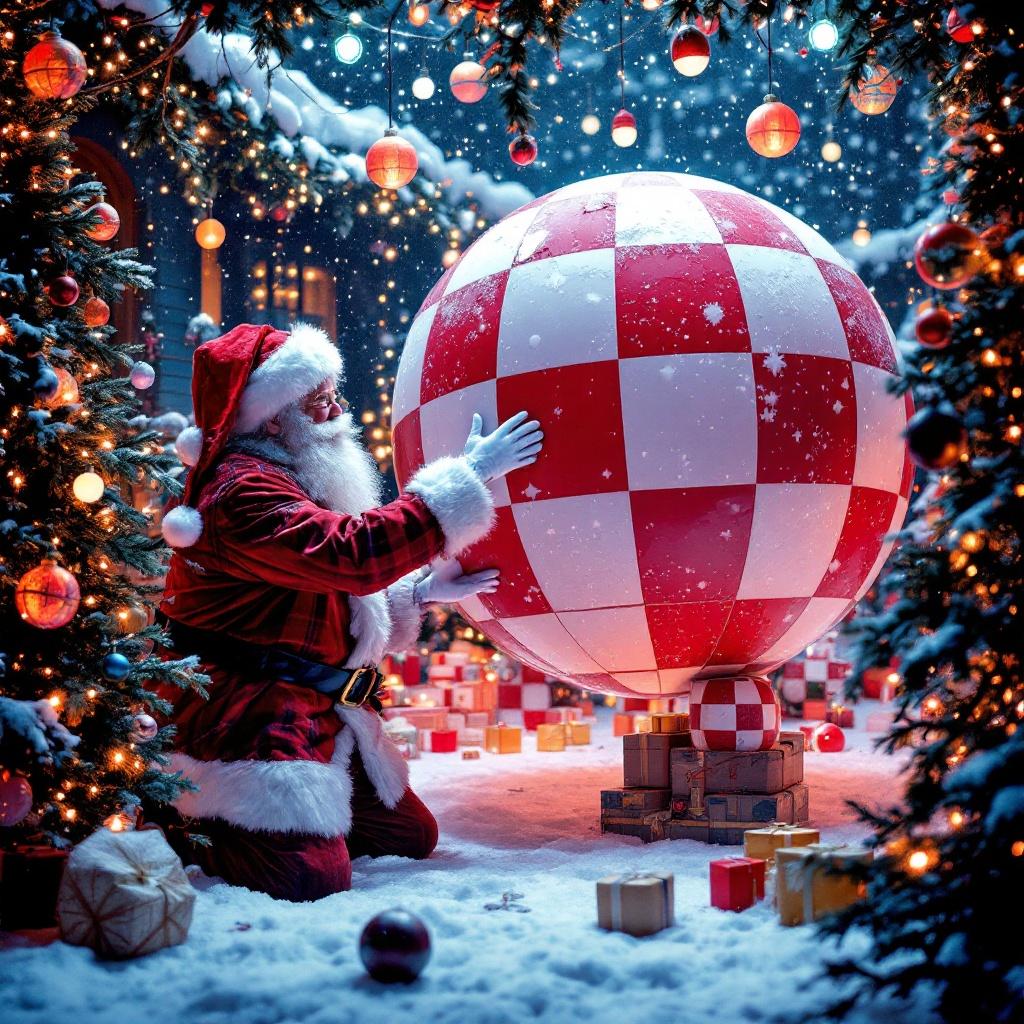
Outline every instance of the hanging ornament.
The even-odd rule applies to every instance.
[[[707,36],[715,35],[718,31],[719,27],[719,19],[717,15],[709,19],[698,13],[695,20],[695,25],[701,32]]]
[[[66,625],[76,613],[80,602],[80,591],[76,578],[51,558],[45,558],[40,564],[23,575],[18,582],[15,592],[15,605],[20,617],[32,626],[42,629],[54,629]]]
[[[534,136],[524,133],[520,133],[509,143],[509,155],[513,162],[520,166],[527,166],[533,163],[538,154],[538,145]]]
[[[945,26],[947,34],[956,42],[962,44],[974,42],[975,35],[971,23],[965,21],[956,7],[952,7],[949,11],[946,20]]]
[[[419,976],[429,959],[431,951],[430,936],[422,920],[414,914],[396,908],[375,915],[364,927],[359,940],[360,958],[371,977],[382,983],[410,983]]]
[[[33,796],[31,787],[27,779],[20,775],[15,775],[5,769],[0,775],[0,827],[10,827],[18,824],[25,819],[31,810],[33,802]]]
[[[286,224],[290,222],[294,214],[293,209],[289,208],[286,203],[278,203],[271,207],[269,213],[269,217],[274,223],[281,224]]]
[[[83,319],[88,327],[93,328],[106,325],[109,321],[110,315],[110,309],[107,303],[103,299],[94,296],[87,301],[83,308]]]
[[[833,163],[837,162],[841,159],[842,151],[840,144],[833,140],[830,140],[823,144],[821,151],[821,156],[826,162]]]
[[[37,399],[46,405],[57,399],[60,392],[60,379],[56,371],[50,365],[45,364],[40,367],[36,378],[33,384],[33,390]]]
[[[114,682],[123,681],[129,674],[131,670],[131,663],[128,658],[117,652],[112,652],[104,657],[102,664],[102,673],[107,680]]]
[[[130,634],[138,632],[146,627],[149,623],[147,611],[142,605],[133,604],[117,612],[118,629],[121,633]]]
[[[814,728],[811,737],[811,744],[812,750],[823,753],[840,752],[845,748],[845,734],[839,726],[832,723],[823,723]]]
[[[945,290],[957,288],[972,278],[980,269],[984,246],[974,231],[964,225],[952,222],[945,222],[931,226],[924,231],[915,243],[914,252],[915,266],[922,280],[933,287]]]
[[[710,47],[707,36],[696,27],[688,25],[678,29],[672,40],[670,50],[672,62],[677,72],[687,77],[696,77],[706,69],[710,60]]]
[[[428,100],[433,96],[436,88],[434,81],[424,68],[413,82],[411,87],[414,97],[420,100]]]
[[[77,381],[71,373],[62,367],[57,367],[53,369],[58,379],[58,385],[55,394],[45,402],[47,408],[52,409],[60,408],[77,403],[80,396]]]
[[[417,27],[423,26],[430,19],[430,9],[427,3],[420,3],[415,0],[410,0],[408,8],[407,18],[410,23]]]
[[[954,465],[965,451],[967,440],[965,428],[952,406],[946,405],[941,407],[927,406],[917,411],[908,422],[904,432],[910,456],[915,463],[926,470],[942,470]]]
[[[479,13],[490,13],[496,10],[500,5],[500,0],[464,0],[472,9]]]
[[[65,274],[50,280],[45,287],[46,294],[52,305],[60,307],[67,307],[72,305],[78,300],[80,292],[79,286],[73,275]]]
[[[146,390],[151,387],[155,380],[156,375],[154,369],[149,363],[142,361],[138,361],[132,365],[129,377],[131,383],[137,390]]]
[[[98,241],[109,241],[117,235],[120,227],[120,220],[118,212],[112,205],[104,202],[98,202],[85,211],[98,218],[98,223],[87,229],[86,233],[91,240]]]
[[[836,24],[826,17],[816,21],[811,25],[808,35],[809,44],[814,49],[821,52],[831,51],[838,44],[839,34]]]
[[[365,159],[367,177],[380,188],[397,189],[408,184],[414,178],[418,168],[418,158],[414,145],[397,135],[397,129],[391,127],[386,130],[384,137],[376,141],[368,150]]]
[[[863,78],[851,89],[850,96],[851,102],[857,110],[866,115],[877,115],[885,113],[891,106],[898,90],[898,83],[889,70],[880,64],[865,70],[867,77]]]
[[[147,713],[141,712],[134,715],[130,736],[133,742],[138,743],[148,742],[155,738],[158,732],[158,724],[154,718]]]
[[[226,230],[221,222],[212,217],[208,217],[198,224],[195,231],[195,237],[199,246],[206,250],[215,250],[220,248],[226,237]]]
[[[776,158],[784,156],[792,151],[799,141],[801,130],[799,118],[795,111],[771,94],[764,96],[764,102],[753,110],[748,117],[746,125],[746,138],[752,149],[760,155],[769,158]]]
[[[463,103],[470,104],[479,102],[487,93],[486,70],[484,66],[472,59],[468,52],[464,60],[455,66],[451,71],[449,80],[450,90],[457,100]]]
[[[596,135],[600,129],[601,123],[597,115],[593,113],[588,113],[583,118],[581,122],[581,129],[585,135],[590,136]]]
[[[617,146],[625,148],[633,145],[636,141],[638,136],[637,123],[635,117],[627,110],[623,108],[613,117],[611,131],[612,140]]]
[[[951,342],[953,319],[947,308],[940,306],[932,306],[919,313],[915,323],[915,333],[919,343],[929,348],[938,349],[944,348]]]
[[[341,63],[347,65],[353,65],[359,61],[363,53],[363,44],[360,38],[351,32],[346,32],[336,39],[334,45],[334,53],[337,60]]]
[[[75,497],[84,503],[90,504],[99,501],[103,496],[105,485],[103,478],[94,472],[87,471],[76,476],[72,484],[72,490]]]
[[[57,30],[49,30],[41,34],[39,43],[30,49],[24,58],[22,69],[25,84],[33,95],[41,99],[68,99],[77,94],[86,80],[88,69],[83,53],[73,44],[62,38]]]

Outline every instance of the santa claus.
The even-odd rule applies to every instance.
[[[351,887],[351,858],[365,854],[428,857],[437,842],[437,823],[408,785],[408,766],[384,731],[374,695],[381,678],[375,667],[384,654],[414,645],[425,606],[495,589],[497,571],[463,574],[454,556],[489,531],[494,513],[488,482],[536,460],[543,439],[537,423],[521,412],[488,435],[476,415],[462,456],[436,459],[417,473],[397,500],[381,505],[381,477],[335,390],[343,368],[339,351],[321,330],[299,324],[288,332],[265,326],[241,325],[195,350],[192,385],[196,422],[176,443],[183,460],[191,466],[181,502],[164,516],[163,533],[173,551],[161,611],[172,641],[171,656],[196,655],[210,679],[207,695],[163,685],[176,733],[172,765],[193,785],[174,805],[210,843],[187,851],[209,874],[289,900],[310,900]]]

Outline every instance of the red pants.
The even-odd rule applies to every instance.
[[[209,837],[211,846],[191,846],[188,857],[208,874],[220,876],[229,883],[264,892],[276,898],[299,902],[315,900],[351,888],[351,859],[362,855],[377,856],[394,855],[420,859],[430,856],[438,840],[437,822],[424,804],[409,788],[395,808],[387,808],[378,798],[357,753],[353,754],[351,765],[353,782],[352,827],[347,837],[327,838],[303,834],[251,832],[219,820],[203,820],[196,829]]]

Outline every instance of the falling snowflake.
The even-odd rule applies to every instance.
[[[675,375],[676,371],[675,367],[669,365],[665,365],[659,370],[659,374],[665,381],[671,381]]]
[[[773,408],[765,407],[760,414],[760,418],[763,422],[772,423],[776,417],[776,410]]]
[[[607,468],[602,471],[601,475],[604,479],[608,479],[612,476],[612,472]]]
[[[555,407],[553,410],[553,414],[556,416],[561,416],[564,410],[560,407]]]
[[[552,271],[548,278],[548,283],[553,289],[558,289],[567,282],[567,278],[556,269]]]
[[[528,340],[530,347],[535,348],[539,346],[541,342],[541,338],[539,334],[532,334]]]
[[[828,573],[834,573],[840,568],[841,564],[840,560],[834,558],[830,563],[828,567]]]
[[[767,393],[763,396],[763,400],[766,405],[773,407],[777,404],[779,395],[773,391]]]
[[[710,325],[716,326],[721,322],[724,317],[724,311],[721,305],[716,302],[707,304],[703,308],[703,314]]]
[[[530,500],[535,500],[536,498],[542,491],[531,483],[521,492]]]
[[[731,529],[727,529],[720,531],[720,537],[725,540],[730,540],[732,536],[732,532]]]
[[[765,368],[775,376],[778,376],[787,365],[784,357],[777,349],[769,349],[765,357],[764,364]]]
[[[796,429],[793,433],[792,437],[795,442],[798,443],[802,440],[802,432],[800,429]]]
[[[841,413],[844,408],[843,402],[837,399],[832,407],[833,412],[837,414]]]

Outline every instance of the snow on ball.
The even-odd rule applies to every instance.
[[[892,546],[883,538],[903,522],[912,477],[901,436],[911,405],[886,389],[898,371],[893,335],[872,295],[828,242],[797,218],[737,188],[704,178],[671,173],[633,172],[571,183],[511,214],[477,239],[431,289],[411,325],[398,372],[393,404],[395,470],[403,483],[427,460],[461,453],[475,411],[490,430],[522,408],[541,421],[546,444],[536,463],[489,485],[498,504],[495,528],[459,559],[467,570],[496,566],[502,571],[498,590],[463,601],[460,610],[502,649],[533,667],[600,692],[655,694],[687,693],[695,679],[763,674],[792,657],[841,619],[872,583]]]
[[[155,380],[155,370],[151,365],[145,362],[139,361],[132,366],[130,373],[130,381],[134,387],[140,390],[145,390],[152,386]]]

